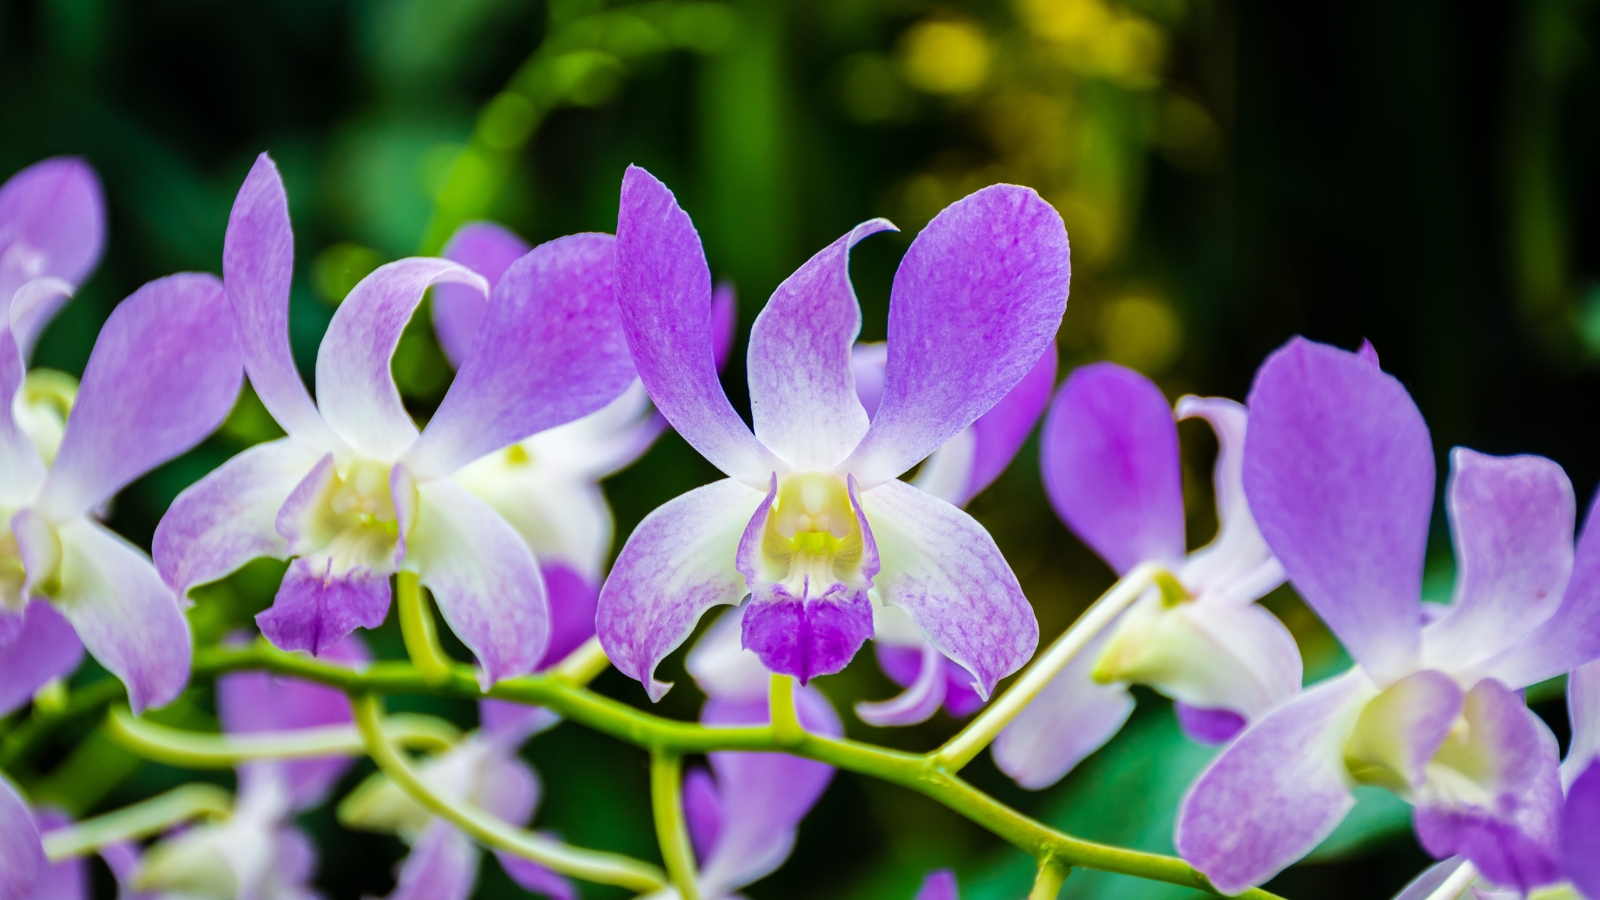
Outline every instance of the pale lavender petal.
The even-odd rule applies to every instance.
[[[1587,897],[1600,897],[1600,765],[1591,764],[1574,780],[1568,792],[1562,816],[1560,845],[1562,874]]]
[[[1600,662],[1591,662],[1574,669],[1568,676],[1567,689],[1568,709],[1571,740],[1564,765],[1568,782],[1576,775],[1576,771],[1587,768],[1592,761],[1600,757]]]
[[[104,195],[94,171],[83,159],[60,157],[40,161],[16,173],[0,187],[0,309],[11,300],[12,294],[23,282],[40,277],[56,277],[76,286],[84,281],[100,259],[106,233]],[[24,358],[59,304],[47,313],[34,318],[16,332]]]
[[[687,442],[725,473],[751,484],[765,484],[770,473],[781,468],[779,461],[756,439],[729,402],[718,380],[713,319],[708,314],[712,295],[710,275],[698,234],[670,191],[646,171],[631,165],[623,179],[617,234],[617,297],[630,350],[638,371],[658,409]]]
[[[21,355],[26,360],[30,355],[37,337],[72,296],[73,285],[67,281],[57,277],[45,276],[32,279],[22,284],[10,297],[10,328],[19,346]]]
[[[952,204],[935,217],[911,244],[894,278],[888,322],[888,357],[883,398],[867,435],[840,470],[852,472],[867,489],[898,476],[990,409],[1025,377],[1047,349],[1060,325],[1067,301],[1070,273],[1068,239],[1059,214],[1029,188],[995,184]]]
[[[949,715],[956,718],[963,718],[981,709],[988,701],[973,688],[974,679],[971,673],[952,660],[944,659],[944,665],[946,682],[945,699],[945,708]]]
[[[507,228],[492,222],[473,222],[461,226],[444,247],[442,256],[467,267],[483,277],[492,289],[512,264],[533,248]],[[453,366],[459,368],[468,356],[489,304],[483,293],[465,285],[444,283],[434,289],[431,301],[432,322],[441,348]]]
[[[560,662],[595,634],[595,622],[599,591],[598,585],[569,566],[558,562],[541,561],[540,568],[547,594],[551,620],[551,632],[548,648],[539,667],[547,668]]]
[[[305,650],[315,655],[339,642],[358,628],[377,628],[388,614],[391,597],[389,574],[360,569],[345,573],[333,573],[331,559],[318,560],[302,557],[292,562],[283,578],[272,607],[256,616],[256,622],[262,633],[271,643],[283,650]]]
[[[882,401],[887,360],[887,344],[880,342],[858,343],[852,348],[852,367],[857,395],[869,417],[874,417]]]
[[[1032,655],[1039,641],[1037,620],[1013,573],[988,533],[970,515],[904,482],[892,480],[859,495],[876,544],[882,567],[873,584],[884,604],[903,608],[926,638],[945,655],[975,676],[973,687],[986,699],[999,679],[1019,669]]]
[[[84,514],[142,474],[193,447],[223,422],[237,397],[242,378],[234,326],[219,281],[210,275],[179,274],[149,282],[117,306],[98,336],[67,423],[63,439],[41,493],[39,507],[57,521]]]
[[[720,841],[723,817],[721,800],[712,777],[706,769],[695,767],[686,772],[682,792],[686,823],[697,860],[703,861],[713,852]]]
[[[954,872],[949,870],[939,870],[931,873],[926,877],[913,900],[959,900],[959,893],[957,880]]]
[[[497,850],[496,857],[507,875],[522,888],[536,895],[556,900],[578,900],[580,895],[571,881],[535,862]]]
[[[559,722],[561,718],[544,707],[532,706],[516,702],[484,699],[479,701],[480,727],[485,737],[499,746],[508,748],[513,752],[535,734],[546,730]]]
[[[69,620],[91,655],[126,685],[130,704],[136,713],[146,708],[163,706],[177,697],[188,681],[192,644],[189,626],[172,591],[163,583],[148,557],[127,541],[85,517],[56,526],[61,546],[60,585],[53,597],[57,609]]]
[[[46,862],[40,869],[32,893],[27,896],[27,900],[88,900],[92,897],[89,861],[81,856],[52,863]],[[125,898],[121,900],[140,900],[140,898]]]
[[[39,873],[47,864],[38,831],[27,806],[4,775],[0,775],[0,900],[28,900],[37,881]]]
[[[962,718],[982,708],[987,702],[972,687],[974,679],[969,671],[940,654],[939,666],[944,684],[942,689],[944,709],[953,717]],[[910,688],[923,673],[920,651],[907,646],[898,646],[884,641],[880,626],[879,640],[875,641],[874,648],[880,667],[889,678],[904,687]],[[926,643],[918,640],[918,644]]]
[[[1221,893],[1232,894],[1262,883],[1313,849],[1344,817],[1355,802],[1342,751],[1353,713],[1352,704],[1362,702],[1370,689],[1359,675],[1329,680],[1305,692],[1253,724],[1209,765],[1184,797],[1176,828],[1175,843],[1180,854],[1204,874]]]
[[[6,715],[28,701],[37,690],[54,679],[64,677],[76,669],[83,656],[83,647],[71,625],[47,602],[39,600],[28,604],[24,612],[20,631],[10,643],[0,648],[0,716]]]
[[[743,606],[724,611],[705,631],[686,656],[685,667],[702,693],[709,697],[731,700],[758,700],[768,697],[771,674],[754,652],[742,647],[742,625],[744,612],[748,605],[747,601]]]
[[[551,636],[551,618],[545,587],[534,556],[517,532],[485,503],[451,480],[435,480],[420,485],[421,509],[408,543],[407,567],[417,571],[422,585],[430,590],[447,624],[480,661],[479,679],[484,689],[502,679],[532,672],[544,657]]]
[[[260,154],[243,183],[233,205],[224,242],[223,268],[226,293],[237,319],[243,362],[253,387],[266,408],[287,433],[324,451],[332,438],[296,368],[290,348],[288,318],[294,253],[293,240],[286,194],[275,164],[266,153]]]
[[[855,707],[858,717],[868,724],[878,727],[904,726],[918,724],[932,717],[942,706],[948,681],[945,671],[945,658],[930,644],[924,643],[920,651],[911,648],[897,647],[876,643],[874,649],[881,665],[886,671],[891,667],[882,663],[887,655],[902,654],[916,656],[915,674],[903,693],[886,701],[876,702],[858,702]]]
[[[861,314],[849,276],[849,249],[861,240],[895,226],[884,219],[875,219],[861,224],[815,255],[779,286],[752,326],[747,356],[753,421],[756,438],[799,470],[828,471],[854,449],[868,429],[868,417],[856,395],[851,366],[851,347],[861,327]]]
[[[725,281],[717,284],[713,292],[711,304],[711,330],[714,362],[719,372],[723,369],[731,353],[736,334],[738,319],[738,307],[736,291],[732,283]]]
[[[481,852],[469,837],[441,819],[435,819],[419,835],[399,867],[396,887],[386,900],[467,900],[476,882]]]
[[[1401,383],[1355,354],[1297,337],[1272,354],[1259,370],[1249,398],[1250,422],[1244,459],[1244,485],[1259,528],[1298,591],[1340,639],[1352,656],[1381,683],[1410,670],[1420,648],[1419,598],[1435,477],[1433,455],[1427,425]]]
[[[257,557],[284,557],[287,553],[287,544],[276,528],[277,515],[291,493],[316,463],[316,459],[290,438],[249,447],[179,494],[158,524],[152,543],[154,559],[164,581],[182,598],[191,587],[220,579]]]
[[[513,264],[496,285],[478,339],[421,439],[406,458],[419,477],[437,477],[548,428],[580,418],[601,408],[619,396],[635,377],[615,298],[615,240],[607,234],[578,234],[544,243]]]
[[[466,799],[493,815],[514,825],[525,826],[532,817],[539,801],[542,790],[537,776],[528,764],[515,754],[515,749],[508,749],[504,754],[490,754],[480,763],[476,773],[477,790]]]
[[[1054,388],[1058,362],[1056,348],[1052,340],[1045,352],[1017,385],[971,426],[976,442],[970,480],[957,506],[961,506],[986,488],[1005,471],[1031,432],[1049,403]]]
[[[1400,779],[1411,792],[1424,788],[1430,776],[1430,764],[1461,717],[1466,699],[1462,688],[1449,676],[1436,670],[1422,670],[1395,682],[1365,708],[1346,751],[1347,760],[1353,772],[1372,766]]]
[[[1139,373],[1111,363],[1097,363],[1074,370],[1058,394],[1045,421],[1041,442],[1041,464],[1046,491],[1059,515],[1076,534],[1120,574],[1147,560],[1176,566],[1185,556],[1185,526],[1176,419],[1160,388]]]
[[[1213,472],[1213,483],[1219,526],[1216,536],[1205,546],[1189,554],[1179,573],[1180,580],[1199,600],[1248,605],[1281,585],[1286,578],[1281,566],[1272,555],[1251,514],[1243,486],[1243,460],[1249,414],[1243,405],[1226,398],[1205,398],[1189,395],[1180,398],[1176,407],[1178,419],[1201,418],[1207,421],[1217,437],[1218,450]]]
[[[10,329],[0,328],[0,403],[5,404],[0,420],[0,503],[13,508],[32,501],[46,473],[46,467],[34,443],[10,412],[13,403],[25,381],[26,367]]]
[[[731,478],[692,490],[655,510],[640,523],[623,547],[601,592],[597,612],[597,633],[608,656],[620,671],[644,684],[653,699],[658,700],[671,685],[654,680],[655,666],[689,636],[700,617],[713,606],[737,603],[748,591],[745,579],[734,564],[741,537],[765,495]]]
[[[405,326],[430,286],[453,283],[469,286],[488,294],[486,281],[470,269],[447,260],[431,258],[407,258],[381,266],[356,285],[338,307],[319,348],[316,369],[318,407],[328,426],[348,445],[367,457],[387,461],[396,460],[418,437],[418,431],[401,398],[391,372],[391,360]]]
[[[1190,739],[1202,744],[1222,744],[1234,739],[1247,725],[1247,719],[1233,710],[1221,708],[1200,708],[1178,701],[1174,701],[1174,712],[1181,729]]]
[[[1134,701],[1124,683],[1099,684],[1090,677],[1104,641],[1099,639],[1081,651],[999,735],[990,751],[997,767],[1026,790],[1040,790],[1058,782],[1081,761],[1108,741],[1119,731],[1135,707]]]
[[[1512,645],[1557,610],[1572,568],[1575,508],[1574,492],[1560,465],[1538,456],[1493,457],[1458,447],[1451,452],[1452,472],[1446,496],[1458,569],[1454,603],[1448,615],[1425,628],[1424,641],[1430,663],[1455,671]]]
[[[1456,871],[1466,860],[1461,857],[1453,857],[1437,863],[1425,870],[1409,883],[1393,900],[1430,900],[1434,894]]]
[[[23,598],[47,599],[40,586],[55,576],[61,561],[61,545],[51,523],[37,510],[25,507],[13,515],[9,524],[12,538],[16,546],[16,555],[22,566],[24,578],[20,593]]]

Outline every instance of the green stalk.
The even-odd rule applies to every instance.
[[[773,741],[780,747],[795,747],[804,740],[805,730],[799,720],[795,702],[795,680],[792,676],[774,673],[770,675],[769,690],[769,719]]]
[[[1053,857],[1045,857],[1039,863],[1035,881],[1027,900],[1057,900],[1061,887],[1070,873],[1070,867],[1061,864]]]
[[[656,751],[651,754],[651,793],[654,821],[664,862],[673,886],[681,900],[701,900],[694,857],[683,810],[681,795],[682,773],[682,759],[679,754],[668,751]]]
[[[408,655],[419,672],[431,683],[442,683],[449,680],[453,662],[440,645],[435,619],[421,592],[418,574],[401,570],[397,575],[397,601],[401,631]]]
[[[126,706],[114,707],[107,719],[106,731],[115,742],[150,760],[188,768],[229,768],[250,760],[366,755],[365,743],[354,726],[340,725],[300,729],[284,732],[263,732],[237,735],[203,734],[163,726],[134,716]],[[459,730],[444,720],[416,714],[403,714],[388,718],[383,725],[387,739],[404,747],[444,750],[459,738]]]
[[[53,862],[86,855],[107,844],[156,834],[170,827],[200,816],[218,818],[228,816],[232,810],[232,796],[226,791],[213,785],[195,783],[181,786],[170,791],[102,816],[79,821],[69,826],[48,832],[42,837],[46,856]]]

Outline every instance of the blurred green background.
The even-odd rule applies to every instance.
[[[5,0],[0,5],[0,176],[53,153],[87,156],[104,179],[110,208],[110,246],[99,270],[41,341],[35,363],[77,373],[108,310],[143,281],[178,270],[218,271],[227,208],[255,153],[271,151],[288,183],[298,242],[291,326],[297,359],[308,374],[321,333],[346,290],[380,262],[437,249],[461,221],[491,217],[536,242],[579,230],[613,230],[620,173],[638,162],[672,185],[703,235],[714,272],[738,284],[744,324],[792,268],[861,219],[887,215],[904,229],[858,247],[852,265],[870,339],[882,339],[890,278],[909,239],[943,205],[995,180],[1032,185],[1062,212],[1073,240],[1075,284],[1060,341],[1064,367],[1108,357],[1153,375],[1172,397],[1194,391],[1242,398],[1260,358],[1295,332],[1350,347],[1369,337],[1424,409],[1441,458],[1451,445],[1553,456],[1587,498],[1600,478],[1600,70],[1600,4],[1582,0],[1249,4],[1224,0],[851,0],[603,3],[598,0],[146,0]],[[750,898],[909,898],[927,868],[955,866],[967,898],[1020,898],[1032,875],[1028,859],[951,813],[901,789],[840,775],[803,828],[792,862],[746,892]],[[972,778],[1021,808],[1087,837],[1169,852],[1173,807],[1209,753],[1178,736],[1165,701],[1141,692],[1139,712],[1117,739],[1059,786],[1034,795],[1014,788],[982,758]],[[655,858],[642,754],[569,724],[528,745],[547,790],[536,824],[579,842]],[[1031,441],[1009,473],[972,505],[1022,578],[1048,638],[1112,580],[1048,510]],[[1425,864],[1398,805],[1373,797],[1317,855],[1270,885],[1290,898],[1385,898]],[[111,808],[192,776],[131,758],[94,734],[89,720],[13,765],[33,791],[82,814]],[[117,501],[111,524],[144,546],[172,496],[221,460],[276,430],[248,395],[218,437],[137,483]],[[325,809],[306,818],[324,848],[319,885],[334,899],[388,892],[399,843],[340,830]],[[608,486],[623,536],[654,506],[716,473],[672,434]],[[849,704],[894,690],[864,655],[855,667],[820,682],[860,738],[925,750],[956,728],[949,718],[890,733],[850,720]],[[280,568],[263,562],[207,592],[195,614],[204,640],[268,604]],[[396,353],[395,374],[421,417],[441,398],[451,375],[421,315]],[[1193,545],[1210,539],[1210,433],[1183,425]],[[1311,675],[1339,667],[1339,649],[1287,589],[1268,600],[1301,638]],[[1062,891],[1068,898],[1167,898],[1186,891],[1081,872]],[[665,668],[678,685],[660,711],[688,719],[699,706],[678,654]],[[162,716],[198,728],[215,727],[204,684]],[[1431,589],[1442,600],[1450,587],[1449,537],[1436,521]],[[597,686],[631,703],[646,703],[639,686],[611,672]],[[477,896],[521,895],[488,861]],[[470,707],[415,700],[395,703],[472,722]],[[1543,691],[1536,707],[1564,735],[1560,695]],[[380,655],[401,653],[392,622],[371,637]],[[724,381],[741,404],[743,369],[736,355]]]

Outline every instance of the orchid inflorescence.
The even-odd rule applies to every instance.
[[[1452,451],[1444,501],[1459,573],[1449,605],[1422,602],[1422,574],[1437,477],[1429,432],[1416,405],[1367,344],[1354,353],[1295,337],[1265,360],[1246,401],[1185,396],[1174,407],[1145,376],[1107,362],[1078,367],[1057,390],[1056,345],[1071,274],[1062,218],[1031,189],[995,184],[948,206],[913,239],[893,279],[885,344],[857,343],[862,319],[848,270],[852,246],[892,224],[872,219],[817,253],[776,290],[748,333],[749,425],[719,383],[735,329],[731,287],[714,287],[695,227],[664,184],[635,166],[623,177],[616,234],[577,234],[532,247],[496,224],[465,225],[438,258],[406,258],[373,270],[338,307],[316,357],[314,398],[290,356],[288,321],[294,242],[284,184],[264,153],[240,187],[224,240],[221,277],[182,273],[148,283],[120,304],[100,332],[81,381],[26,365],[37,335],[97,263],[106,225],[97,179],[82,161],[47,159],[0,187],[0,386],[11,400],[0,420],[0,712],[15,731],[45,728],[65,705],[111,704],[104,733],[147,758],[189,768],[237,768],[237,794],[197,783],[76,823],[0,777],[0,900],[87,897],[86,857],[100,854],[130,897],[312,898],[317,853],[293,815],[321,803],[359,755],[379,768],[338,804],[341,823],[396,835],[409,846],[391,898],[466,898],[485,848],[532,894],[575,898],[574,878],[682,900],[727,898],[782,866],[808,813],[839,768],[920,790],[1036,857],[1035,898],[1054,897],[1072,867],[1095,868],[1245,897],[1318,846],[1351,810],[1356,785],[1384,787],[1412,805],[1418,842],[1441,862],[1404,890],[1407,898],[1600,895],[1600,525],[1576,532],[1577,498],[1562,468],[1545,458]],[[1136,684],[1170,697],[1183,732],[1220,750],[1183,798],[1173,843],[1182,859],[1096,844],[1050,829],[969,785],[958,772],[988,746],[999,769],[1028,790],[1053,785],[1124,726]],[[663,867],[530,830],[541,784],[519,748],[566,719],[646,748]],[[1040,418],[1043,487],[1063,520],[1120,580],[1041,653],[1034,609],[992,537],[963,507],[1007,468]],[[240,453],[176,497],[145,554],[102,523],[111,498],[136,478],[197,445],[229,416],[245,379],[286,435]],[[727,476],[662,504],[628,536],[607,573],[613,523],[598,481],[635,461],[668,426]],[[941,748],[917,755],[853,741],[814,679],[844,670],[867,643],[902,695],[856,703],[859,719],[878,727],[919,724],[942,709],[969,722]],[[258,631],[194,648],[188,594],[266,556],[289,564]],[[404,329],[429,291],[434,328],[457,377],[424,428],[407,411],[389,368]],[[698,724],[670,720],[587,688],[611,664],[657,701],[671,688],[655,672],[721,606],[684,661],[706,699]],[[1203,418],[1217,435],[1215,540],[1188,551],[1177,420]],[[1301,653],[1287,627],[1257,601],[1287,581],[1348,650],[1353,666],[1304,688]],[[222,734],[187,732],[142,717],[184,694],[194,679],[214,679]],[[480,727],[467,733],[431,717],[385,713],[384,696],[409,693],[477,699]],[[1520,690],[1566,674],[1574,736],[1566,756]],[[381,625],[396,605],[408,660],[374,660],[358,632]],[[123,688],[61,699],[86,650]],[[954,873],[932,872],[917,897],[954,900]],[[474,658],[470,666],[442,650],[434,609]]]

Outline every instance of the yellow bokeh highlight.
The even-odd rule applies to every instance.
[[[976,24],[963,20],[931,19],[913,25],[903,36],[901,48],[903,72],[908,83],[921,90],[934,94],[957,95],[969,93],[982,86],[988,77],[992,59],[992,51],[989,40]]]
[[[1177,313],[1164,298],[1152,291],[1134,291],[1112,298],[1103,308],[1099,317],[1099,335],[1106,358],[1154,377],[1166,372],[1177,360],[1182,348],[1183,328]]]

